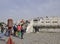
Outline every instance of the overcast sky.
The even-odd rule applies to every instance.
[[[45,16],[60,16],[60,0],[0,0],[0,19],[1,21],[5,21],[9,18],[13,18],[13,20],[14,20],[23,19],[21,18],[26,19],[36,17],[40,16],[38,17]]]

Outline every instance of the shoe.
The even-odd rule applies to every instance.
[[[21,39],[23,39],[22,37]]]

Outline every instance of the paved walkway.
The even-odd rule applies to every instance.
[[[60,44],[60,33],[51,33],[42,32],[38,33],[34,33],[24,34],[24,39],[22,41],[21,39],[16,37],[12,37],[12,38],[15,43],[16,44]],[[5,37],[5,41],[1,40],[3,41],[0,40],[0,44],[5,44],[8,38],[9,37]]]

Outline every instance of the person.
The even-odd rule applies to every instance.
[[[18,25],[17,28],[18,33],[18,37],[21,37],[21,29],[22,29],[21,25]]]
[[[23,36],[25,32],[25,25],[22,24],[21,27],[22,27],[21,32],[21,39],[23,39]]]
[[[11,27],[8,27],[8,35],[9,37],[12,33],[12,31]]]
[[[5,28],[6,30],[5,35],[8,36],[8,28],[7,24]]]
[[[37,26],[33,26],[34,30],[35,28],[35,33],[38,32],[39,32],[39,27]]]
[[[4,28],[2,24],[1,29],[1,33],[3,33],[4,32]]]
[[[16,33],[17,29],[16,25],[13,26],[14,32],[14,36],[16,36]]]

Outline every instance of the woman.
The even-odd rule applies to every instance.
[[[18,36],[21,37],[21,32],[22,26],[20,25],[17,26]]]

